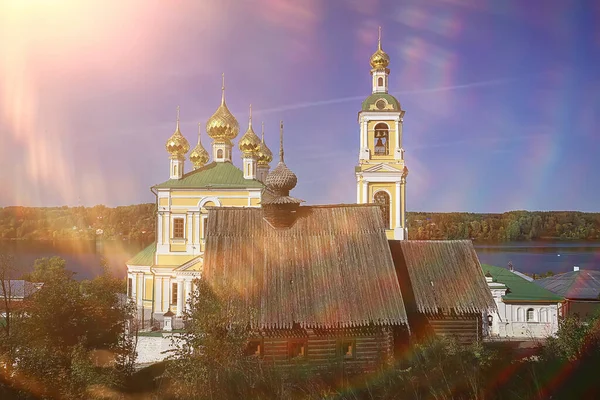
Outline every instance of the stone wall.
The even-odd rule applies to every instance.
[[[166,353],[167,351],[175,349],[172,343],[172,337],[177,334],[162,332],[153,332],[149,333],[140,333],[137,345],[137,355],[136,364],[141,365],[157,363],[164,360],[171,353]]]

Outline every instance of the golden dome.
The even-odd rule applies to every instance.
[[[252,109],[250,104],[249,119],[249,124],[248,129],[245,133],[240,140],[238,145],[240,150],[244,156],[256,156],[260,146],[261,142],[259,138],[253,130],[252,125]]]
[[[270,162],[271,162],[273,158],[273,154],[267,146],[264,140],[264,121],[262,124],[261,142],[257,154],[258,159],[257,160],[257,165],[264,166],[268,166]]]
[[[167,151],[171,156],[175,158],[184,157],[189,150],[189,144],[185,137],[181,134],[179,124],[179,107],[177,107],[177,121],[176,130],[172,136],[168,139],[165,146]]]
[[[202,145],[200,136],[201,134],[201,124],[198,124],[199,131],[198,134],[198,142],[196,146],[192,151],[189,156],[190,161],[193,163],[195,169],[201,168],[203,166],[208,162],[209,158],[209,154],[206,149]]]
[[[285,196],[289,196],[289,191],[295,187],[297,183],[297,176],[286,166],[284,162],[283,139],[283,123],[281,120],[280,127],[280,160],[277,166],[267,176],[265,180],[266,185],[270,190],[279,195]]]
[[[208,134],[213,140],[221,142],[227,140],[232,140],[239,134],[239,123],[229,110],[225,102],[225,97],[224,74],[223,74],[222,97],[221,104],[212,116],[208,119],[206,126],[206,130]]]
[[[381,27],[379,27],[378,49],[376,51],[370,58],[370,63],[373,69],[383,69],[388,67],[390,60],[388,54],[383,51],[381,45]]]

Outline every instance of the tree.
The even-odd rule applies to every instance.
[[[43,268],[45,280],[43,288],[31,296],[26,318],[21,318],[15,328],[15,353],[13,374],[34,378],[26,382],[25,389],[35,392],[43,387],[41,396],[73,398],[88,398],[94,394],[89,391],[95,386],[106,389],[117,388],[131,372],[135,353],[131,331],[127,329],[134,315],[132,306],[125,299],[122,282],[106,273],[92,280],[81,284],[72,279],[73,274],[68,270]],[[65,265],[57,259],[52,265]],[[35,265],[46,265],[45,261]]]
[[[75,273],[66,269],[66,261],[62,258],[54,255],[53,257],[36,259],[34,262],[33,270],[30,274],[24,275],[24,279],[34,282],[46,282],[58,279],[59,280],[71,280]]]
[[[171,361],[167,368],[167,376],[175,383],[169,386],[170,394],[187,397],[193,394],[198,398],[228,398],[221,392],[226,388],[233,390],[232,382],[244,381],[252,369],[252,360],[245,356],[250,332],[248,328],[251,314],[240,298],[225,288],[213,288],[204,280],[194,280],[196,288],[189,301],[189,309],[184,313],[185,331],[175,342],[176,350],[170,357]]]

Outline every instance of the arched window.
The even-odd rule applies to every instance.
[[[388,155],[388,139],[389,133],[388,126],[384,123],[378,123],[375,127],[375,132],[374,137],[376,141],[374,151],[374,155]]]
[[[381,87],[385,84],[384,83],[383,77],[379,77],[378,80],[378,86]]]
[[[218,149],[217,152],[217,157],[218,159],[222,159],[223,157],[223,151],[222,149]]]
[[[387,229],[390,225],[390,197],[386,191],[380,191],[374,194],[374,203],[380,205],[382,209],[384,223]]]
[[[528,310],[527,308],[526,319],[528,321],[534,321],[534,312],[533,308],[529,308]]]

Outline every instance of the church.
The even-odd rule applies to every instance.
[[[294,199],[288,196],[275,196],[266,186],[270,170],[273,155],[264,140],[264,124],[259,137],[254,130],[251,106],[248,118],[248,127],[237,143],[242,155],[241,168],[233,164],[232,148],[239,133],[239,122],[226,106],[224,77],[220,104],[205,126],[206,133],[212,141],[209,153],[202,143],[202,127],[200,123],[196,146],[190,151],[190,144],[179,129],[179,108],[175,131],[165,144],[169,159],[169,179],[151,188],[157,199],[156,241],[127,262],[128,294],[136,303],[142,319],[146,321],[159,320],[169,311],[181,318],[193,288],[193,280],[203,276],[209,210],[220,207],[256,208],[279,201]],[[389,93],[389,55],[382,49],[380,32],[377,49],[370,59],[372,91],[362,103],[358,116],[359,130],[359,161],[355,169],[357,189],[356,204],[378,204],[383,211],[385,238],[392,240],[406,240],[408,236],[406,221],[406,179],[409,171],[405,163],[402,142],[404,112],[398,100]],[[186,156],[194,168],[186,172]]]

